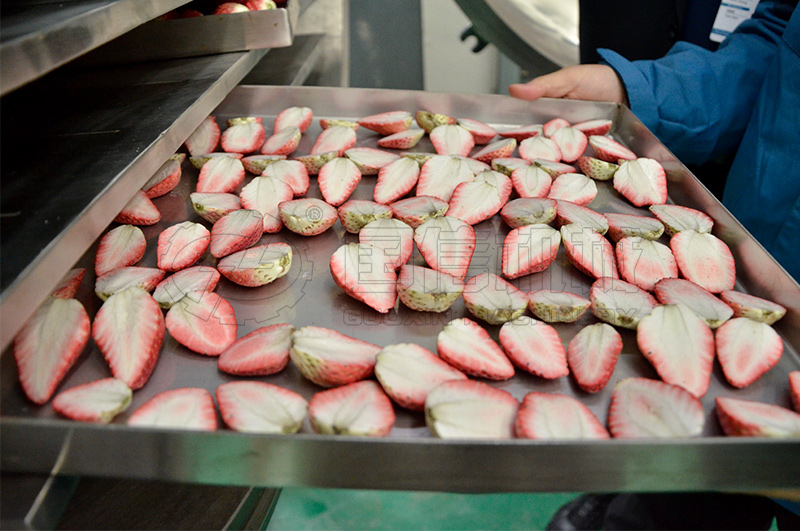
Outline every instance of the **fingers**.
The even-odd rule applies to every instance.
[[[621,81],[613,69],[605,65],[577,65],[564,68],[555,72],[538,77],[525,84],[514,84],[508,87],[510,95],[517,98],[527,100],[535,100],[543,97],[603,101],[611,101],[623,104],[626,100],[625,90]]]
[[[513,97],[525,100],[535,100],[545,96],[546,94],[546,88],[541,83],[537,83],[537,78],[526,84],[513,84],[509,86],[509,94]]]
[[[572,67],[568,67],[549,74],[544,75],[536,78],[525,84],[514,84],[509,87],[509,92],[511,96],[521,99],[528,100],[535,100],[544,97],[557,98],[568,97],[574,88],[575,82]]]

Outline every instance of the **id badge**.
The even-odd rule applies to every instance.
[[[760,0],[722,0],[709,37],[711,41],[720,43],[744,21],[750,19]]]

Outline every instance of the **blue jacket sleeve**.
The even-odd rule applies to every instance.
[[[751,19],[741,24],[715,52],[684,42],[678,42],[662,59],[630,62],[614,52],[603,48],[599,51],[605,62],[615,69],[626,87],[631,109],[654,134],[685,163],[703,163],[720,155],[733,152],[740,142],[767,70],[777,49],[777,44],[798,1],[762,1]]]

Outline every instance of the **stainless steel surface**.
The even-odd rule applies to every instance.
[[[27,83],[142,24],[187,2],[189,0],[85,0],[65,2],[36,2],[21,0],[3,1],[2,20],[2,36],[0,40],[0,60],[3,70],[0,92],[1,96]]]
[[[2,494],[0,525],[3,529],[54,529],[78,483],[78,478],[73,476],[57,476],[45,474],[11,474],[3,473],[0,477],[0,490]]]
[[[248,74],[242,81],[242,84],[251,85],[265,85],[298,86],[303,85],[320,61],[326,36],[321,34],[297,35],[291,47],[271,49],[267,54]]]
[[[240,505],[224,527],[224,531],[249,530],[261,530],[266,529],[279,500],[282,489],[264,488],[260,488],[252,487],[242,501]]]
[[[303,104],[315,110],[315,123],[304,136],[296,154],[307,153],[320,130],[316,118],[329,117],[353,119],[381,111],[431,109],[458,117],[471,117],[499,126],[525,125],[561,116],[571,121],[607,117],[615,120],[614,136],[631,146],[638,154],[660,159],[668,171],[672,200],[705,209],[717,222],[717,234],[731,245],[740,269],[741,289],[784,303],[790,310],[778,326],[787,346],[781,363],[747,389],[735,390],[726,384],[719,368],[715,367],[709,392],[702,400],[707,418],[703,437],[681,440],[579,442],[493,441],[445,441],[432,438],[421,415],[397,409],[397,422],[389,438],[381,439],[314,435],[307,421],[299,434],[291,436],[257,436],[229,432],[203,433],[129,428],[123,424],[131,411],[159,392],[176,387],[199,386],[213,392],[219,384],[233,379],[217,370],[215,359],[192,354],[167,336],[157,367],[146,386],[134,394],[132,407],[109,426],[88,426],[59,419],[49,406],[34,407],[21,395],[11,355],[2,357],[0,444],[3,470],[11,470],[177,480],[205,483],[268,486],[304,486],[465,491],[577,491],[758,490],[796,487],[800,471],[800,441],[721,438],[713,407],[715,396],[735,396],[788,406],[788,371],[800,368],[800,289],[628,110],[610,104],[548,100],[530,103],[501,96],[442,94],[388,90],[264,87],[239,87],[213,112],[219,120],[242,115],[262,116],[266,125],[284,107]],[[294,248],[294,262],[288,275],[268,286],[249,290],[222,280],[217,291],[235,307],[240,336],[260,326],[281,322],[329,327],[380,345],[413,341],[434,351],[438,332],[449,319],[468,315],[461,300],[445,314],[418,314],[401,305],[384,316],[347,297],[333,282],[327,267],[331,253],[344,242],[357,240],[338,224],[327,233],[308,239],[286,232],[264,236],[261,242],[286,241]],[[520,399],[529,391],[559,392],[577,397],[605,422],[613,383],[627,376],[657,377],[653,369],[638,352],[633,331],[621,331],[625,349],[606,389],[591,396],[580,391],[570,377],[549,382],[521,372],[506,382],[492,383]],[[155,242],[160,230],[180,220],[196,218],[186,200],[198,173],[185,163],[183,180],[175,192],[156,200],[164,219],[156,226],[144,228],[149,248],[142,264],[155,265]],[[549,270],[512,281],[523,290],[554,288],[586,295],[592,281],[567,264],[563,251]],[[479,241],[469,274],[499,271],[499,250],[507,230],[497,217],[475,226]],[[92,345],[66,379],[62,389],[110,374],[99,352]],[[291,388],[308,398],[319,390],[290,365],[283,373],[261,379]],[[615,194],[606,182],[591,206],[600,211],[637,212]],[[92,293],[93,279],[89,273],[79,294],[92,316],[101,303]],[[577,324],[556,326],[564,344],[594,318],[587,314]],[[370,198],[375,177],[364,177],[354,197]],[[360,129],[358,145],[375,146],[376,135]],[[80,263],[91,264],[94,249],[90,248]],[[427,139],[414,151],[432,151]],[[315,183],[308,195],[320,197]],[[486,327],[495,338],[499,327]],[[412,262],[423,263],[416,251]]]

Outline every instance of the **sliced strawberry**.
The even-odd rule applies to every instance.
[[[392,260],[382,249],[365,244],[358,244],[352,243],[343,245],[332,254],[330,261],[330,268],[332,276],[337,285],[352,297],[363,302],[380,313],[386,313],[394,307],[397,299],[397,277]]]
[[[508,357],[516,366],[525,371],[546,379],[554,379],[569,375],[566,351],[556,330],[550,325],[526,316],[520,316],[502,325],[499,334],[499,340]]]
[[[584,405],[574,398],[561,394],[552,394],[537,392],[530,392],[524,397],[515,421],[515,433],[517,437],[530,439],[541,440],[586,439],[610,439],[609,433],[593,413]]]
[[[744,317],[771,325],[781,319],[786,314],[786,308],[774,302],[741,292],[729,290],[720,293],[720,297],[727,305],[731,307],[736,317]]]
[[[773,437],[777,438],[790,437],[795,438],[800,437],[800,414],[779,406],[752,401],[727,397],[715,397],[717,417],[726,435],[733,436]]]
[[[538,165],[528,165],[515,169],[511,174],[511,179],[515,190],[520,197],[525,198],[542,198],[547,197],[553,182],[552,177],[543,169]]]
[[[441,155],[453,155],[468,156],[475,144],[472,134],[466,129],[458,125],[442,125],[435,128],[430,134],[430,139],[437,153]]]
[[[513,320],[522,315],[527,307],[527,295],[498,276],[491,273],[484,273],[472,277],[466,281],[463,294],[467,309],[476,317],[489,323],[495,325],[501,324]]]
[[[717,293],[728,290],[733,290],[736,279],[735,263],[731,251],[723,241],[710,234],[699,233],[692,230],[684,230],[672,237],[670,241],[670,247],[678,264],[681,274],[687,279],[699,285],[712,293]]]
[[[728,305],[703,288],[688,280],[673,278],[667,278],[660,281],[655,285],[654,292],[658,300],[663,304],[682,304],[688,307],[704,320],[711,329],[716,328],[731,318],[734,312]]]
[[[145,184],[142,188],[148,198],[154,198],[162,196],[173,190],[179,183],[181,176],[181,162],[171,158],[165,162],[149,180]]]
[[[561,236],[558,231],[545,224],[531,224],[514,229],[506,236],[503,245],[501,270],[506,278],[513,279],[522,276],[543,271],[551,265],[557,256],[561,240]]]
[[[298,432],[307,414],[308,403],[300,394],[285,388],[259,381],[233,381],[218,386],[215,393],[221,416],[226,426],[238,432],[251,433],[292,434]]]
[[[581,389],[590,393],[597,393],[605,387],[612,375],[623,347],[621,336],[613,327],[605,323],[597,323],[585,327],[578,332],[569,343],[567,350],[567,359],[572,373]]]
[[[576,123],[571,126],[588,136],[599,135],[605,135],[610,131],[612,124],[612,120],[608,119],[594,119]]]
[[[364,226],[359,232],[359,243],[371,245],[384,251],[396,270],[407,263],[414,251],[414,229],[400,220],[394,219],[377,219]]]
[[[114,378],[105,378],[70,388],[58,394],[54,399],[52,404],[54,411],[67,418],[78,421],[108,424],[117,415],[129,407],[132,397],[132,390],[123,382]]]
[[[380,351],[381,347],[343,334],[335,330],[313,326],[306,326],[295,331],[292,336],[292,344],[289,357],[304,377],[315,383],[324,387],[338,386],[360,381],[372,375],[377,355]]]
[[[569,201],[578,205],[585,206],[592,202],[597,194],[596,182],[582,174],[576,173],[569,173],[567,174],[562,174],[553,181],[548,194],[548,198],[563,201]]]
[[[495,380],[507,380],[515,375],[514,366],[500,347],[478,323],[466,318],[452,320],[446,324],[437,337],[437,350],[440,357],[454,367],[469,375]]]
[[[562,153],[557,143],[553,140],[543,136],[535,136],[522,141],[519,145],[519,153],[522,158],[530,162],[537,160],[542,160],[554,162],[559,162],[562,158]]]
[[[437,217],[441,217],[445,215],[449,207],[446,201],[431,196],[418,195],[418,196],[394,202],[389,205],[392,210],[394,217],[404,222],[415,229],[430,219]]]
[[[474,119],[466,118],[457,119],[457,124],[468,130],[472,135],[476,145],[484,145],[489,143],[497,135],[497,131],[492,127],[485,123]]]
[[[295,160],[284,160],[274,162],[265,168],[261,175],[263,177],[269,177],[276,178],[289,185],[292,190],[294,197],[302,196],[306,194],[310,186],[310,181],[307,169],[303,164]]]
[[[322,167],[327,163],[333,160],[337,157],[337,151],[330,151],[330,152],[314,155],[310,155],[295,157],[297,161],[304,165],[309,175],[318,175]]]
[[[185,145],[190,155],[193,156],[214,152],[219,142],[221,134],[220,128],[214,116],[209,116],[204,120],[185,142]]]
[[[420,168],[431,158],[440,156],[434,153],[412,152],[405,152],[401,154],[401,157],[410,159],[416,162]]]
[[[362,175],[356,164],[346,158],[335,158],[323,166],[319,173],[318,181],[321,193],[326,202],[334,206],[340,205],[346,201],[355,189],[361,179]]]
[[[367,147],[354,147],[347,150],[345,156],[350,160],[355,163],[363,175],[377,175],[382,168],[401,158],[398,154],[389,152],[383,150]]]
[[[545,290],[541,290],[528,293],[528,306],[534,315],[541,320],[550,323],[562,322],[569,323],[577,321],[589,308],[591,303],[590,300],[575,294],[561,291]]]
[[[259,328],[237,340],[222,352],[218,359],[218,369],[226,373],[241,376],[259,376],[275,374],[283,370],[288,364],[291,345],[291,336],[295,330],[294,326],[287,324],[278,324]]]
[[[518,401],[507,391],[493,387],[485,383],[471,380],[451,380],[440,384],[430,391],[425,402],[425,419],[429,429],[436,437],[443,438],[496,439],[509,439],[514,437],[514,424],[519,406]]]
[[[373,194],[373,199],[377,202],[383,204],[391,203],[399,199],[407,194],[416,186],[420,172],[420,166],[413,160],[407,157],[403,157],[395,161],[380,169],[376,185]]]
[[[207,266],[194,266],[179,271],[161,281],[156,287],[153,293],[153,297],[158,303],[161,308],[168,309],[188,294],[195,291],[213,291],[216,287],[221,274],[214,268]]]
[[[97,313],[92,328],[92,337],[109,365],[113,376],[134,390],[143,387],[149,378],[157,362],[165,331],[165,322],[158,304],[147,292],[139,288],[134,287],[116,293],[107,299]]]
[[[661,205],[652,205],[648,208],[656,218],[665,226],[667,235],[672,236],[678,232],[685,230],[692,230],[702,233],[710,233],[714,223],[712,218],[697,210],[677,205],[659,204]]]
[[[14,339],[13,353],[18,367],[20,384],[27,397],[36,404],[43,404],[50,400],[56,388],[80,355],[88,341],[90,324],[88,315],[82,304],[78,300],[49,297],[37,310],[26,323]]]
[[[237,2],[224,2],[217,5],[217,6],[212,13],[214,15],[222,15],[227,14],[248,12],[251,10],[245,4],[241,4]]]
[[[464,281],[444,272],[413,265],[403,265],[399,271],[397,288],[400,300],[409,308],[419,311],[443,312],[450,308],[461,295],[464,288]]]
[[[664,227],[662,223],[656,219],[644,216],[614,213],[606,213],[605,216],[608,222],[609,228],[607,235],[615,242],[625,237],[640,237],[652,240],[656,240],[660,238],[664,231]]]
[[[618,169],[619,165],[596,158],[587,156],[582,156],[577,159],[578,167],[583,174],[595,180],[602,181],[606,181],[612,179],[615,173]]]
[[[114,220],[116,223],[135,225],[155,225],[161,218],[161,213],[152,201],[143,191],[139,190],[120,212],[117,215]]]
[[[237,195],[226,193],[201,193],[195,192],[190,194],[190,199],[194,211],[206,220],[213,224],[219,219],[230,212],[241,208],[241,201]]]
[[[321,128],[324,129],[335,126],[343,126],[350,127],[356,131],[361,127],[357,122],[346,120],[341,119],[337,119],[321,118],[319,122]]]
[[[392,211],[388,206],[371,201],[354,199],[351,199],[342,204],[338,210],[338,216],[345,230],[354,234],[358,234],[364,226],[378,219],[386,219],[392,217]]]
[[[261,147],[260,153],[263,155],[280,155],[287,156],[292,154],[297,148],[301,139],[302,135],[299,128],[295,126],[291,126],[274,133],[265,141]]]
[[[441,125],[453,125],[458,123],[456,119],[446,115],[437,113],[433,113],[419,109],[415,114],[415,119],[418,125],[429,134],[437,127]]]
[[[544,124],[542,128],[543,135],[549,138],[553,136],[556,132],[565,127],[570,127],[570,122],[562,118],[553,118]]]
[[[656,283],[665,278],[678,278],[678,267],[674,257],[669,247],[658,242],[638,237],[620,239],[616,246],[616,254],[619,272],[622,279],[650,292],[654,291]]]
[[[528,138],[539,136],[543,134],[543,128],[542,124],[528,124],[530,125],[521,126],[499,132],[499,136],[506,138],[512,138],[519,142],[521,142]]]
[[[218,356],[237,340],[237,323],[234,310],[230,303],[214,292],[203,292],[197,291],[185,297],[171,307],[167,313],[165,319],[166,327],[173,339],[182,345],[197,353],[208,356]]]
[[[556,201],[544,198],[523,198],[521,197],[508,202],[501,210],[500,214],[504,222],[513,229],[527,225],[540,224],[549,224],[556,216]]]
[[[512,156],[518,142],[512,138],[506,138],[487,145],[472,156],[475,159],[490,164],[492,160],[499,158],[507,158]]]
[[[614,438],[665,438],[698,436],[702,433],[704,424],[704,412],[701,402],[681,387],[658,381],[644,378],[627,378],[614,385],[608,417],[609,430]]]
[[[129,266],[115,269],[97,277],[95,285],[95,293],[101,300],[105,301],[112,295],[117,292],[122,291],[130,287],[138,287],[148,292],[152,292],[160,281],[164,278],[165,272],[156,268]]]
[[[70,299],[74,297],[81,284],[86,272],[86,268],[74,268],[68,272],[51,294],[52,297],[66,299]]]
[[[425,134],[425,131],[421,129],[406,129],[408,130],[398,132],[382,138],[378,139],[377,144],[380,147],[386,149],[410,149],[416,146]]]
[[[484,180],[474,180],[476,181],[460,183],[454,190],[449,203],[448,215],[462,220],[471,225],[475,225],[492,217],[503,207],[508,196],[502,197],[503,192],[496,186]],[[510,185],[507,190],[510,194]]]
[[[600,234],[593,230],[574,223],[560,227],[562,239],[569,261],[578,269],[585,274],[597,278],[607,277],[618,278],[618,273],[614,249],[608,241]]]
[[[604,215],[584,206],[565,200],[560,199],[556,201],[557,222],[560,226],[567,225],[571,223],[575,223],[581,226],[595,231],[602,235],[606,234],[609,227],[607,219]],[[567,176],[566,175],[558,178],[557,181]]]
[[[789,383],[791,399],[793,406],[796,411],[800,413],[800,371],[791,371],[789,374]]]
[[[264,143],[266,138],[266,133],[260,118],[245,117],[228,120],[228,128],[222,133],[220,141],[222,149],[226,152],[247,154],[258,151]]]
[[[279,203],[278,208],[282,223],[291,231],[304,236],[312,236],[320,234],[329,229],[338,219],[337,210],[324,201],[314,198],[304,198]]]
[[[128,426],[161,428],[205,431],[215,431],[217,427],[217,415],[212,396],[207,390],[200,388],[180,388],[162,392],[150,399],[132,413],[127,422]]]
[[[200,170],[208,162],[213,159],[222,158],[224,159],[231,158],[242,160],[244,157],[242,153],[238,153],[214,152],[210,152],[199,155],[194,155],[189,157],[191,163],[196,169]]]
[[[466,162],[456,157],[436,156],[425,162],[421,169],[417,186],[416,194],[433,197],[449,202],[456,187],[461,183],[474,181],[475,176]]]
[[[446,216],[433,218],[418,226],[415,230],[414,240],[419,250],[426,262],[431,267],[462,279],[466,276],[476,243],[475,231],[470,225],[456,218]]]
[[[374,370],[377,378],[386,394],[399,405],[405,408],[417,411],[424,411],[425,401],[429,392],[442,382],[453,380],[464,380],[468,377],[461,372],[440,359],[437,355],[418,345],[406,343],[387,346],[378,353]]]
[[[169,227],[160,233],[158,238],[157,253],[158,268],[167,271],[176,271],[190,266],[197,262],[204,254],[210,242],[211,234],[205,227],[197,223],[187,221]]]
[[[778,363],[782,357],[784,346],[781,337],[767,324],[742,317],[737,317],[726,322],[718,328],[715,336],[716,352],[725,377],[730,384],[738,388],[746,387],[758,379]]]
[[[637,157],[635,153],[623,145],[607,136],[597,135],[590,135],[588,139],[589,143],[594,150],[598,158],[607,162],[617,163],[621,160],[635,160]]]
[[[248,172],[257,175],[261,175],[267,167],[275,162],[286,160],[286,155],[252,155],[247,157],[243,157],[241,160],[244,167]]]
[[[265,233],[274,233],[279,232],[283,225],[279,212],[278,205],[282,202],[291,200],[294,196],[291,186],[277,177],[261,176],[255,178],[242,188],[240,195],[241,203],[243,208],[258,212],[262,218],[261,230]]]
[[[140,261],[144,255],[146,248],[146,239],[141,229],[132,225],[120,225],[107,233],[100,239],[95,257],[95,272],[98,277],[117,268],[133,265]]]
[[[318,433],[332,435],[368,436],[380,437],[390,434],[396,418],[390,399],[375,381],[361,381],[316,393],[309,402],[308,412],[312,428]]]
[[[658,204],[664,204],[667,199],[667,184],[665,172],[661,164],[652,159],[640,158],[630,161],[623,161],[618,170],[614,173],[613,182],[614,187],[618,192],[635,206],[642,206]]]
[[[263,234],[263,216],[258,210],[240,209],[227,214],[218,220],[212,227],[209,249],[212,256],[220,258],[255,245]]]
[[[357,137],[356,133],[352,128],[341,126],[335,126],[324,130],[320,133],[311,149],[311,155],[318,155],[333,151],[336,152],[338,157],[343,157],[345,152],[356,144]]]
[[[519,168],[531,165],[531,163],[521,158],[511,157],[504,158],[493,159],[491,163],[491,168],[494,170],[509,176],[511,175],[513,171]]]
[[[223,258],[217,263],[217,268],[224,277],[235,283],[247,287],[259,287],[270,283],[287,274],[291,267],[292,261],[292,249],[287,243],[277,242],[250,248],[234,253]]]
[[[240,159],[228,156],[213,157],[201,167],[197,184],[196,191],[201,193],[216,192],[231,193],[243,183],[245,175],[245,169]]]
[[[386,112],[365,117],[357,121],[358,124],[365,128],[376,132],[384,136],[391,135],[408,129],[414,120],[410,112],[397,110]]]
[[[305,132],[313,121],[313,113],[311,108],[295,106],[284,109],[276,116],[273,131],[279,131],[289,127],[294,126],[299,128],[301,132]]]
[[[542,159],[532,159],[530,163],[540,167],[550,175],[554,179],[561,175],[571,173],[575,173],[578,171],[574,166],[560,162],[556,162]]]
[[[592,284],[590,291],[591,311],[598,319],[623,328],[636,329],[643,318],[651,314],[654,309],[658,306],[658,302],[649,293],[634,285],[615,278],[604,277],[597,280]]]
[[[557,144],[561,152],[561,160],[567,163],[571,163],[576,161],[582,156],[588,145],[588,138],[584,133],[575,128],[568,126],[560,128],[550,135],[551,139]]]

